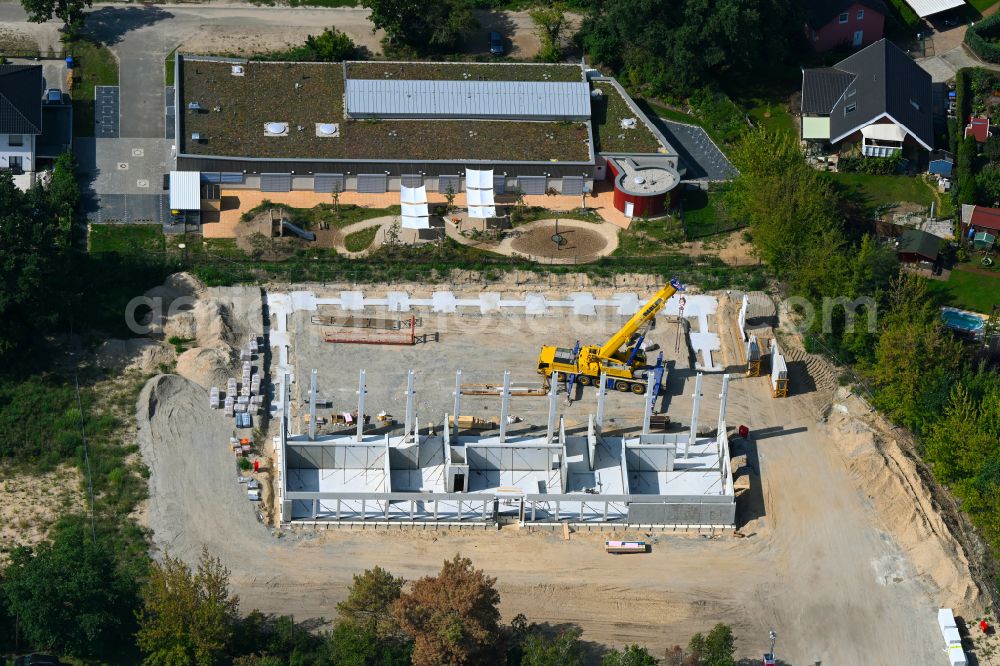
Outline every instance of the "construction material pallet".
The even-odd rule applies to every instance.
[[[313,315],[310,322],[315,325],[344,327],[349,328],[361,328],[383,330],[401,330],[409,326],[421,326],[423,321],[419,318],[412,318],[408,320],[397,320],[373,317],[356,317],[352,315],[340,317]]]

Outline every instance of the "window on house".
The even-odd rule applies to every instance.
[[[859,21],[864,19],[864,9],[859,9],[857,12],[857,20],[859,20]]]
[[[847,97],[852,97],[856,95],[856,89],[853,89],[853,88],[847,91]]]
[[[849,114],[855,111],[856,111],[856,103],[851,103],[845,107],[845,115]]]
[[[23,146],[23,136],[19,134],[10,134],[8,142],[10,146]]]
[[[21,156],[8,156],[8,166],[10,170],[17,174],[23,173],[23,164]]]
[[[915,101],[911,99],[910,103],[916,110],[920,111],[921,108],[919,104]]]
[[[839,23],[844,24],[848,22],[849,18],[849,14],[846,12],[840,14],[839,19]]]

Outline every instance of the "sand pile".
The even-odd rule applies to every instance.
[[[939,595],[938,603],[943,606],[955,606],[963,612],[978,611],[982,603],[980,591],[974,583],[966,551],[947,524],[931,490],[922,478],[915,462],[905,454],[896,440],[850,414],[866,414],[868,408],[863,402],[841,390],[837,396],[839,401],[830,406],[826,428],[837,443],[852,474],[868,497],[877,507],[877,515],[884,517],[882,528],[891,533],[919,573],[929,579]]]
[[[207,347],[200,347],[187,350],[177,358],[176,373],[207,389],[213,386],[224,387],[228,377],[233,376],[233,370],[235,358],[232,354],[219,348]]]
[[[145,292],[144,296],[153,301],[149,315],[141,323],[150,327],[149,335],[155,337],[161,335],[166,339],[175,335],[186,338],[191,336],[179,334],[176,330],[184,331],[182,325],[178,323],[178,329],[168,332],[169,321],[191,310],[194,304],[193,300],[204,290],[204,286],[194,277],[186,273],[177,273],[167,277],[164,284],[153,288]]]
[[[99,367],[111,370],[118,371],[137,369],[146,374],[158,372],[161,365],[170,364],[174,358],[174,352],[172,348],[161,343],[147,338],[133,338],[124,340],[118,339],[110,339],[103,343],[96,352],[96,361]]]

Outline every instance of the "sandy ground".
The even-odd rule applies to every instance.
[[[47,474],[13,474],[6,476],[0,484],[0,557],[0,565],[4,564],[9,554],[8,549],[15,545],[30,546],[42,540],[51,524],[63,515],[84,510],[85,504],[81,473],[74,467],[64,465]]]
[[[658,652],[722,621],[730,623],[738,635],[738,654],[760,657],[771,627],[779,633],[778,656],[790,664],[937,664],[942,660],[934,614],[939,605],[955,606],[957,614],[973,618],[983,610],[963,553],[924,485],[915,463],[867,414],[867,406],[847,394],[835,394],[827,380],[801,386],[789,399],[772,400],[763,378],[738,378],[731,383],[729,423],[750,425],[755,436],[733,453],[744,456],[753,483],[738,504],[741,537],[657,533],[652,553],[635,559],[605,556],[600,543],[608,534],[574,533],[568,542],[558,534],[504,528],[502,532],[385,529],[272,532],[257,521],[255,507],[247,502],[226,443],[232,431],[230,421],[208,408],[204,389],[180,376],[159,376],[148,383],[138,403],[139,441],[151,473],[148,519],[157,547],[192,561],[205,544],[233,570],[233,586],[247,609],[294,614],[296,618],[331,617],[353,574],[376,563],[410,579],[436,571],[444,559],[460,551],[498,580],[505,620],[523,611],[532,621],[580,624],[585,640],[615,645],[636,641]],[[441,344],[402,350],[382,362],[398,370],[371,381],[371,401],[400,406],[399,368],[418,366],[418,416],[439,421],[441,408],[451,402],[448,366],[459,364],[496,372],[519,358],[518,372],[526,378],[541,339],[576,334],[576,328],[549,316],[547,325],[522,335],[507,322],[491,331],[443,334]],[[326,387],[343,400],[355,381],[357,365],[374,363],[378,352],[318,344],[295,350],[299,368],[327,364]],[[692,375],[682,352],[675,356],[667,407],[671,417],[688,420]],[[244,293],[234,304],[232,321],[252,330],[258,305]],[[705,377],[703,415],[716,411],[719,374]],[[632,418],[626,395],[609,407],[608,417]],[[673,348],[670,326],[655,330],[665,347]],[[571,408],[586,414],[593,396],[586,396]],[[515,404],[514,409],[531,418],[535,409]]]

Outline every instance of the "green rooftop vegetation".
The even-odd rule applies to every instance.
[[[358,79],[446,80],[517,81],[532,81],[571,82],[583,80],[583,72],[579,65],[512,63],[474,63],[458,62],[452,63],[430,62],[347,62],[347,78]]]
[[[185,59],[182,69],[182,149],[186,154],[280,158],[448,160],[477,159],[524,161],[589,161],[588,130],[585,123],[547,122],[422,120],[345,120],[343,106],[344,81],[341,64],[251,62],[244,64],[244,76],[233,76],[230,63]],[[289,123],[287,136],[266,136],[264,127],[267,122]],[[339,137],[317,137],[316,124],[339,123]],[[192,112],[186,107],[196,101],[202,110]],[[193,131],[201,134],[200,142],[190,140]]]
[[[592,87],[602,93],[600,97],[592,97],[592,119],[597,151],[609,153],[657,153],[662,145],[645,123],[645,120],[630,107],[614,85],[608,82],[595,82]],[[630,118],[636,119],[634,127],[626,129],[622,127],[622,121]]]

